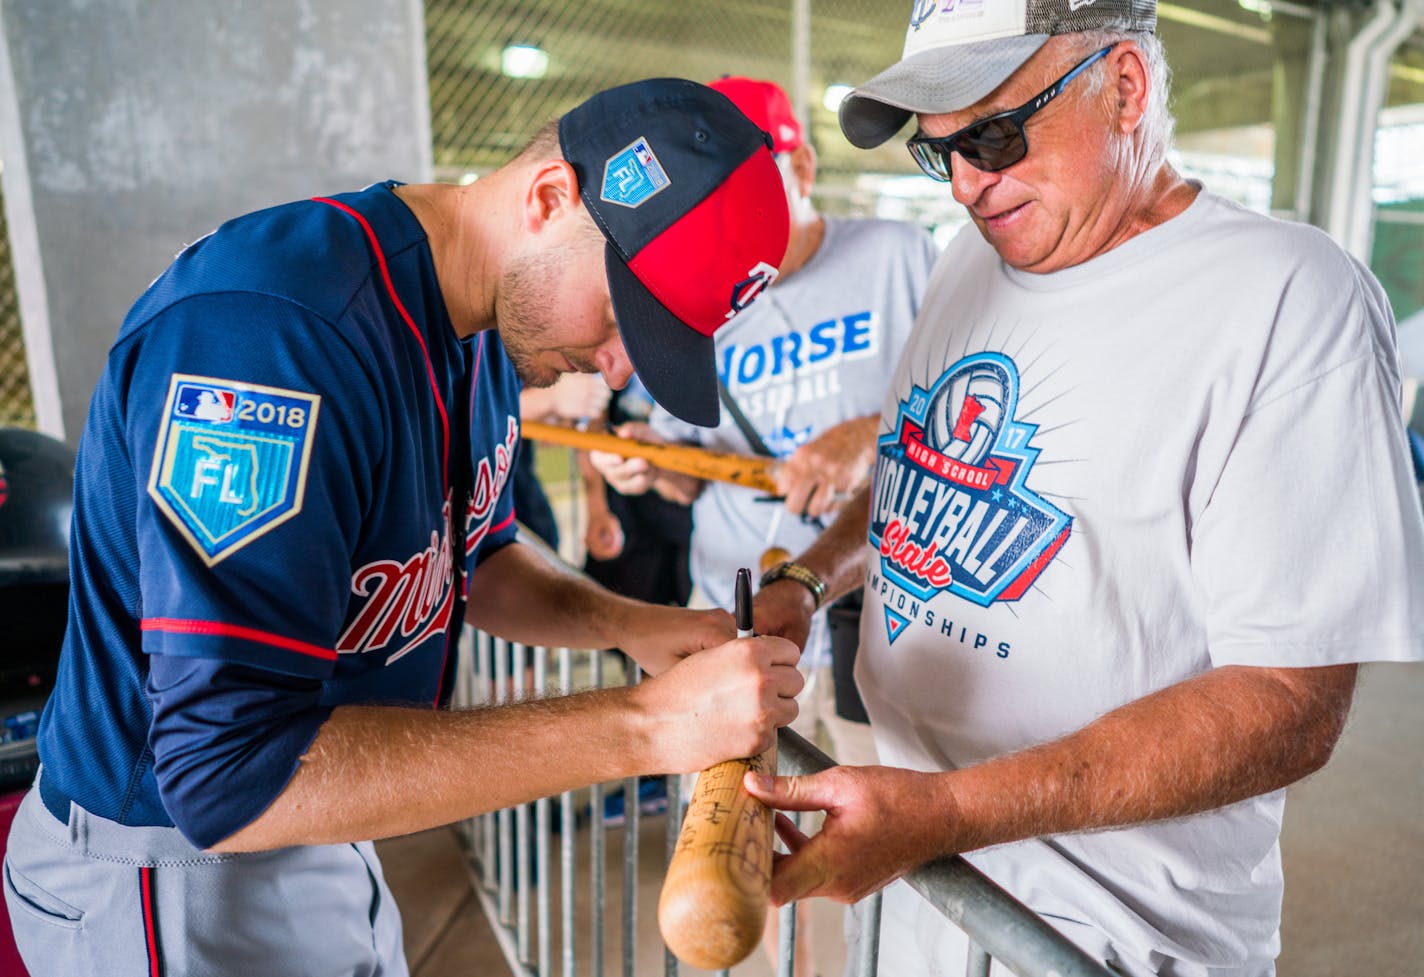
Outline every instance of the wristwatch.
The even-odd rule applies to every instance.
[[[827,586],[817,574],[801,563],[794,561],[784,561],[768,569],[761,577],[759,586],[763,588],[774,581],[784,578],[800,583],[809,590],[813,598],[814,606],[813,610],[818,610],[826,600]]]

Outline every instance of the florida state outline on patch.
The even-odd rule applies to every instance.
[[[926,601],[946,590],[981,606],[1019,599],[1067,540],[1073,519],[1029,488],[1030,474],[1040,452],[1029,444],[1038,426],[1014,421],[1019,389],[1019,374],[1011,358],[999,353],[978,353],[953,364],[928,391],[916,385],[900,404],[894,432],[879,437],[869,536],[879,551],[882,573],[902,589]],[[887,618],[886,628],[892,641],[899,630]]]
[[[647,200],[672,184],[671,180],[645,137],[640,137],[605,161],[600,200],[634,209],[639,207]]]
[[[148,494],[209,567],[301,512],[320,399],[319,395],[209,377],[173,374],[163,411],[148,486]]]

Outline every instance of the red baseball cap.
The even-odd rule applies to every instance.
[[[802,129],[795,115],[787,93],[774,82],[738,76],[726,76],[708,83],[710,87],[724,94],[755,124],[772,137],[772,150],[776,153],[794,151],[804,143]]]
[[[776,277],[789,237],[789,212],[781,176],[770,149],[770,138],[753,124],[725,96],[693,81],[663,78],[636,82],[599,93],[560,118],[560,149],[579,179],[581,198],[606,239],[605,262],[613,308],[623,342],[638,377],[656,401],[680,419],[703,426],[717,426],[720,416],[713,333],[753,300]]]

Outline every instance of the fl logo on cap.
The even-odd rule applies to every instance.
[[[636,209],[653,196],[671,185],[671,181],[645,137],[640,137],[606,161],[600,198],[604,201]]]

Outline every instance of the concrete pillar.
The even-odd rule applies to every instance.
[[[288,200],[355,189],[386,177],[415,182],[431,179],[432,168],[422,0],[0,0],[0,163],[27,351],[41,430],[75,443],[81,431],[89,398],[117,330],[130,304],[183,246],[232,216]]]
[[[1321,122],[1321,157],[1312,200],[1312,220],[1361,260],[1369,262],[1373,227],[1373,138],[1380,109],[1385,103],[1390,57],[1424,18],[1424,0],[1375,0],[1372,6],[1357,14],[1334,10],[1331,23],[1331,70],[1328,74]]]
[[[1314,146],[1304,146],[1318,129],[1319,106],[1311,104],[1312,83],[1311,56],[1314,21],[1293,17],[1276,17],[1271,21],[1273,65],[1271,117],[1275,137],[1271,208],[1273,213],[1288,214],[1297,220],[1308,220],[1308,200],[1301,201],[1299,191],[1303,177],[1302,166],[1313,164]]]

